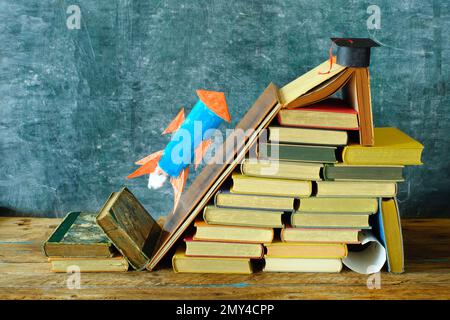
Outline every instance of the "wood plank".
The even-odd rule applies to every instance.
[[[152,272],[102,273],[89,273],[81,274],[81,289],[68,289],[66,282],[69,275],[52,273],[47,259],[41,252],[40,244],[58,223],[60,219],[18,218],[0,218],[0,295],[0,299],[450,299],[450,251],[447,246],[450,241],[450,219],[409,219],[403,221],[406,261],[406,273],[399,275],[384,272],[380,273],[381,289],[367,289],[367,276],[346,270],[338,274],[257,273],[250,275],[226,275],[176,274],[167,268]]]

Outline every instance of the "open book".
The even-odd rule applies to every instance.
[[[369,68],[350,68],[334,64],[329,73],[325,73],[329,65],[329,60],[282,87],[279,91],[280,99],[284,109],[291,109],[305,107],[328,98],[340,90],[342,90],[342,96],[353,108],[358,114],[360,144],[371,147],[374,143],[373,122],[371,100]]]

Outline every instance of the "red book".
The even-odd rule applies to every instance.
[[[279,112],[278,116],[278,120],[281,125],[286,126],[314,128],[320,128],[340,130],[359,130],[358,119],[358,112],[342,99],[332,98],[328,98],[310,106],[293,109],[284,109]]]

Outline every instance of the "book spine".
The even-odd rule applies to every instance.
[[[324,181],[333,181],[335,180],[329,177],[329,168],[334,166],[331,164],[324,164],[324,167],[322,169],[322,177]]]

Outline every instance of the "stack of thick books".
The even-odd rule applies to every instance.
[[[379,210],[379,198],[394,199],[397,192],[397,182],[403,181],[403,165],[419,164],[423,146],[396,128],[374,128],[375,145],[371,146],[361,146],[353,132],[359,129],[357,115],[343,100],[332,98],[304,108],[283,110],[278,114],[278,124],[269,127],[269,143],[259,143],[257,159],[247,159],[241,166],[242,175],[234,175],[232,192],[279,196],[293,196],[298,200],[292,213],[287,213],[286,227],[281,230],[279,241],[266,245],[265,271],[339,272],[342,268],[342,260],[347,254],[347,244],[355,244],[359,242],[359,234],[361,230],[379,228],[377,219],[372,218]],[[401,230],[396,230],[400,237],[396,241],[401,243]],[[399,247],[395,256],[403,255]]]
[[[400,223],[396,201],[397,183],[403,181],[403,169],[405,165],[419,164],[423,146],[396,128],[374,128],[374,146],[362,146],[357,138],[359,129],[357,114],[342,100],[333,97],[307,107],[281,110],[277,119],[268,128],[268,141],[257,143],[257,157],[246,159],[232,175],[232,187],[216,194],[214,204],[204,208],[203,221],[197,221],[195,236],[186,239],[186,253],[178,252],[174,257],[174,270],[181,272],[251,272],[250,260],[264,256],[264,272],[341,272],[342,261],[348,254],[347,244],[359,244],[361,230],[373,230],[380,234],[380,241],[387,247],[389,271],[403,272],[403,254]]]
[[[191,246],[200,244],[199,240],[225,241],[229,252],[238,247],[232,241],[264,243],[264,270],[270,272],[339,272],[344,264],[357,272],[368,273],[378,272],[386,259],[390,272],[403,272],[403,245],[398,207],[396,199],[397,183],[404,180],[403,166],[421,164],[422,145],[396,128],[374,128],[373,123],[369,68],[369,47],[377,45],[372,40],[352,38],[341,42],[337,45],[346,47],[339,51],[337,56],[311,70],[276,91],[276,98],[266,92],[244,118],[250,123],[249,119],[258,118],[261,127],[268,129],[267,139],[256,129],[259,140],[249,138],[245,145],[246,158],[230,177],[227,169],[216,184],[223,187],[215,196],[215,203],[205,208],[202,222],[197,222],[197,231],[193,238],[187,240],[187,254],[178,253],[174,259],[174,268],[183,271],[176,263],[190,256],[214,255],[231,256],[220,252],[221,245],[216,245],[216,253],[198,247],[196,253],[190,252]],[[266,227],[268,233],[275,230],[273,239],[251,238],[252,232],[263,232]],[[200,262],[188,272],[203,272]],[[238,240],[230,236],[238,229],[242,231]],[[372,242],[353,251],[354,245]],[[259,253],[247,257],[246,264]],[[377,261],[376,268],[371,268],[373,261]],[[273,104],[273,111],[266,110]],[[217,265],[229,260],[222,259]],[[207,236],[201,233],[210,230]]]
[[[253,267],[252,260],[264,258],[264,243],[272,243],[274,236],[274,228],[279,228],[283,226],[282,220],[283,210],[293,209],[294,203],[294,198],[287,198],[277,206],[270,206],[270,197],[256,197],[249,195],[238,195],[225,192],[216,194],[214,205],[207,206],[203,212],[203,219],[197,220],[195,224],[195,234],[184,239],[185,247],[181,247],[173,258],[173,267],[175,272],[228,273],[253,273]]]

